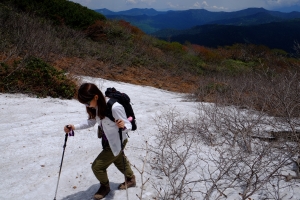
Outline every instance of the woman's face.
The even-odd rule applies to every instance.
[[[96,108],[97,106],[98,95],[95,95],[93,99],[90,101],[85,103],[86,106],[92,108]]]

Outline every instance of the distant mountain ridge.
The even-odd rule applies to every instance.
[[[274,22],[278,22],[293,19],[300,18],[300,12],[293,12],[287,13],[276,11],[270,11],[263,8],[248,8],[243,10],[231,12],[214,12],[208,11],[204,9],[195,9],[179,11],[169,11],[163,12],[152,9],[133,9],[125,11],[115,12],[110,11],[106,9],[102,9],[96,10],[110,19],[122,19],[129,22],[133,25],[138,27],[146,33],[150,34],[157,31],[164,29],[178,29],[176,30],[188,29],[192,27],[201,25],[210,24],[239,25],[237,26],[246,25],[253,25]]]
[[[264,45],[271,48],[282,49],[288,52],[293,52],[294,43],[300,41],[300,12],[291,12],[287,13],[276,11],[270,11],[263,8],[250,8],[233,12],[211,12],[204,9],[198,9],[179,11],[172,11],[160,12],[153,9],[133,9],[126,11],[116,12],[109,12],[106,10],[102,10],[101,13],[110,19],[121,19],[129,22],[133,25],[138,27],[146,33],[168,41],[184,43],[188,42],[209,47],[214,47],[230,45],[241,43]]]
[[[148,9],[148,8],[143,9],[135,8],[129,10],[116,12],[111,11],[105,8],[103,9],[96,9],[95,11],[100,13],[104,15],[122,15],[135,16],[144,15],[153,16],[164,13],[165,12],[157,11],[152,8]]]
[[[296,11],[300,12],[300,5],[294,5],[292,6],[288,6],[277,9],[278,11],[283,12],[291,12]]]
[[[250,26],[218,25],[220,24],[210,24],[198,26],[185,30],[161,30],[153,35],[159,38],[170,41],[170,42],[175,41],[180,43],[191,42],[189,43],[215,48],[219,46],[229,46],[237,43],[263,45],[273,49],[281,49],[287,52],[292,53],[294,52],[294,43],[300,41],[300,19],[281,22],[273,22],[265,24],[261,24]]]

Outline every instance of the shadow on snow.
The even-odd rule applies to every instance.
[[[100,185],[98,184],[94,184],[85,191],[81,191],[63,198],[62,200],[89,200],[93,199],[94,194],[96,193],[99,188]],[[108,195],[103,199],[108,200],[113,200],[115,195],[115,191],[116,191],[120,183],[116,183],[110,182],[110,186],[111,190]]]

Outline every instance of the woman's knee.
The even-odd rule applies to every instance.
[[[105,166],[104,166],[100,163],[96,161],[93,162],[91,167],[93,172],[98,172],[105,171],[106,170]]]

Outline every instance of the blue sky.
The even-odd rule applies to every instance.
[[[297,6],[298,10],[300,5],[300,0],[207,0],[203,1],[199,0],[70,0],[77,3],[78,3],[91,9],[97,9],[106,8],[113,11],[119,11],[128,10],[132,8],[153,8],[157,10],[176,10],[199,9],[205,9],[211,11],[227,11],[225,12],[235,11],[251,7],[262,7],[269,10],[279,10],[283,7]]]

